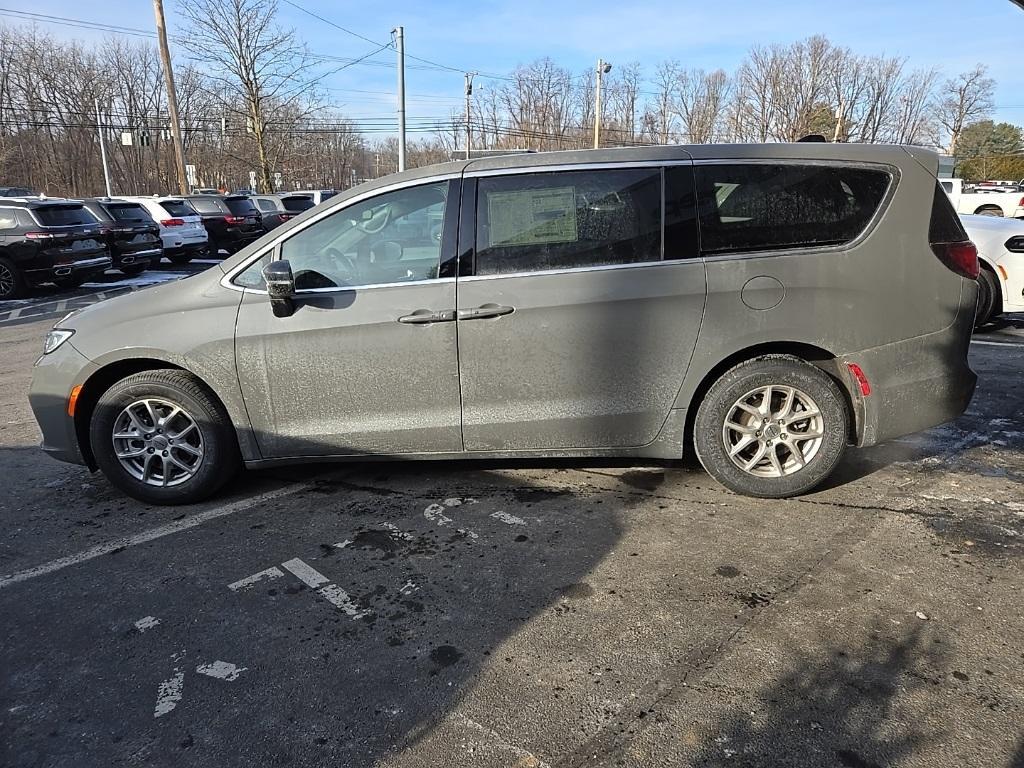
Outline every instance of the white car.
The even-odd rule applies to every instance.
[[[206,255],[209,251],[208,234],[202,222],[201,217],[188,201],[180,197],[166,196],[145,196],[121,198],[142,204],[153,218],[159,224],[165,257],[174,264],[186,264],[193,258]]]
[[[981,271],[979,277],[980,290],[977,324],[982,324],[1005,312],[1024,312],[1024,221],[1019,220],[976,215],[962,215],[961,219],[971,239],[978,248]]]
[[[336,190],[332,189],[319,189],[315,190],[311,189],[305,190],[296,190],[295,194],[300,194],[308,196],[312,198],[314,202],[314,205],[318,205],[328,199],[338,194]]]
[[[967,192],[964,181],[958,178],[938,179],[942,187],[949,197],[958,214],[976,214],[993,217],[1024,218],[1024,196],[1021,192],[1000,190],[991,187],[985,190]]]

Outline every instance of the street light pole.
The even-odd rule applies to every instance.
[[[391,31],[395,37],[397,56],[398,118],[399,143],[398,150],[398,172],[404,171],[406,163],[406,126],[405,103],[405,72],[404,29],[401,25]]]
[[[597,65],[596,96],[595,112],[594,131],[594,149],[600,148],[600,128],[602,108],[602,93],[603,75],[610,72],[612,65],[599,59]]]
[[[465,73],[465,87],[466,109],[465,115],[466,123],[466,152],[465,157],[469,161],[471,153],[471,100],[473,85],[473,78],[475,73]]]

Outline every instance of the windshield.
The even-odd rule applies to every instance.
[[[281,201],[285,209],[290,212],[300,212],[308,209],[314,207],[314,200],[310,197],[304,196],[283,197]]]
[[[135,222],[148,223],[152,219],[141,205],[130,203],[118,203],[116,204],[105,204],[104,207],[107,212],[114,220],[122,222]]]
[[[237,197],[235,198],[226,198],[225,202],[233,214],[237,216],[250,216],[259,213],[251,200],[245,197]]]
[[[193,216],[197,215],[196,211],[193,207],[183,200],[170,200],[160,202],[160,204],[171,216],[178,217]]]
[[[67,226],[93,224],[97,221],[82,205],[62,205],[60,206],[48,206],[36,208],[33,213],[43,226]]]

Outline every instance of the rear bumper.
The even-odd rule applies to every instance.
[[[96,274],[100,274],[112,266],[111,256],[105,255],[98,257],[91,257],[61,264],[56,264],[43,269],[26,270],[24,274],[29,283],[36,284],[69,277],[86,277]]]
[[[865,397],[860,394],[860,388],[849,373],[848,389],[854,394],[857,445],[866,446],[927,429],[954,420],[965,412],[974,394],[977,377],[968,365],[968,353],[974,322],[974,308],[977,303],[977,283],[964,279],[959,313],[953,324],[941,331],[842,356],[842,363],[856,363],[862,368],[871,386],[871,393]]]
[[[197,257],[205,255],[209,252],[209,246],[206,240],[199,242],[189,243],[174,247],[165,247],[163,250],[163,255],[169,258],[187,254],[193,257]]]
[[[118,268],[124,266],[136,267],[143,266],[148,266],[152,262],[158,262],[164,250],[160,247],[129,251],[112,251],[113,267]]]

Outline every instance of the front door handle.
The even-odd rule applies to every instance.
[[[471,309],[459,309],[456,314],[459,320],[481,319],[497,317],[513,313],[516,309],[510,306],[506,306],[490,303]]]
[[[427,309],[418,309],[410,314],[399,317],[398,322],[406,324],[428,324],[440,322],[450,322],[456,320],[456,313],[452,310],[447,310],[435,311]]]

